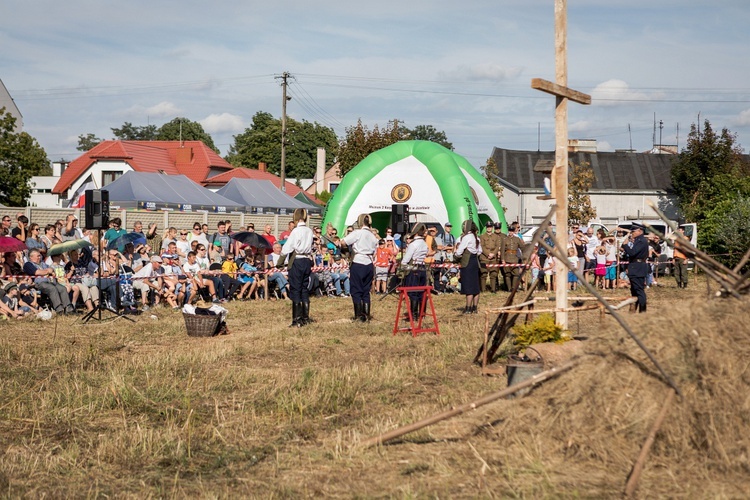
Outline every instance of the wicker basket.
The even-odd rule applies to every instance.
[[[217,333],[221,318],[221,315],[199,315],[183,313],[188,336],[199,337],[210,337],[216,335]]]

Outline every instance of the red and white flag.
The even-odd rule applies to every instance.
[[[67,208],[85,208],[85,191],[90,190],[97,189],[95,185],[90,176],[85,183],[81,185],[69,199],[69,203]]]

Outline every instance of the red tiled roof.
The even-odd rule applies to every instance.
[[[281,178],[270,172],[241,167],[236,167],[231,170],[221,173],[203,181],[202,184],[205,186],[223,186],[233,178],[260,180],[269,180],[279,189],[281,185]],[[301,192],[312,201],[318,204],[323,204],[323,202],[312,195],[306,192],[289,181],[285,181],[286,193],[288,195],[294,197]]]
[[[136,171],[143,172],[163,172],[170,175],[185,175],[195,182],[202,183],[212,170],[228,170],[234,167],[200,141],[122,141],[108,140],[101,143],[70,163],[53,189],[53,193],[61,193],[68,189],[89,167],[98,161],[109,160],[123,161]]]

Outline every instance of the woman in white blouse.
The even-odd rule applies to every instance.
[[[454,256],[460,259],[460,271],[461,293],[466,296],[466,306],[462,314],[476,314],[481,290],[480,283],[480,273],[478,255],[482,253],[480,241],[477,235],[477,225],[471,220],[465,220],[462,225],[462,233],[458,243]]]

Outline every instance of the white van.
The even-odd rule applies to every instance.
[[[665,235],[668,239],[675,232],[665,223],[660,219],[648,219],[644,220],[631,220],[619,222],[616,227],[628,230],[631,228],[633,223],[637,223],[646,226],[645,235],[651,232],[648,227],[647,224],[654,228],[658,232]],[[697,247],[697,224],[693,223],[680,224],[684,229],[685,237],[689,239],[692,245]],[[673,260],[673,248],[663,241],[661,243],[661,256],[659,259],[661,262]],[[666,271],[671,270],[671,264],[660,265],[659,273],[662,274]]]

